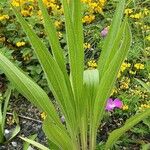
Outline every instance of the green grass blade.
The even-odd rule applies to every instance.
[[[113,19],[112,23],[110,27],[109,32],[107,36],[104,44],[103,49],[100,56],[98,63],[98,70],[99,68],[100,77],[101,79],[101,73],[103,73],[103,67],[110,56],[110,54],[116,40],[114,39],[116,39],[116,35],[118,35],[119,30],[117,29],[119,29],[121,24],[124,11],[125,1],[126,0],[120,0],[120,1],[117,8],[114,16]]]
[[[142,81],[138,79],[136,79],[149,93],[150,91],[150,87]]]
[[[102,69],[104,70],[100,73],[101,77],[102,78],[105,72],[105,70],[106,72],[108,68],[111,64],[111,62],[118,50],[120,43],[121,42],[119,42],[122,37],[122,33],[124,32],[125,25],[127,21],[127,18],[126,18],[119,29],[117,30],[119,31],[117,35],[116,36],[116,37],[114,41],[114,45],[113,45],[108,57],[107,56],[107,61],[105,61],[105,65],[104,63]]]
[[[63,53],[63,51],[60,45],[59,40],[57,34],[57,32],[51,19],[48,13],[46,8],[43,3],[42,0],[38,0],[39,7],[42,13],[44,24],[45,29],[48,37],[49,42],[51,46],[52,52],[54,56],[54,57],[57,62],[59,66],[66,75],[66,70],[64,58]]]
[[[50,141],[51,141],[55,144],[61,149],[68,150],[74,150],[74,148],[73,148],[75,144],[76,143],[73,143],[71,139],[66,132],[62,132],[62,130],[60,130],[60,128],[53,123],[54,122],[49,121],[48,116],[45,121],[44,119],[43,128],[43,130],[46,135]]]
[[[65,21],[67,41],[69,53],[69,58],[71,70],[71,79],[72,85],[76,100],[77,100],[77,107],[79,104],[79,100],[81,95],[83,84],[83,62],[84,55],[82,41],[83,36],[82,33],[83,31],[81,30],[82,26],[80,22],[81,22],[80,18],[81,16],[77,13],[82,13],[80,12],[76,12],[76,18],[77,20],[72,21],[72,10],[69,9],[69,5],[67,1],[68,0],[62,0],[64,11],[65,17]],[[79,11],[80,3],[75,6],[74,10],[78,9]],[[76,22],[76,23],[73,22],[77,21]],[[81,36],[80,38],[78,37]],[[80,39],[77,39],[78,38]]]
[[[2,102],[0,102],[0,144],[3,143],[4,139],[4,132],[2,128],[2,118],[3,120],[2,111]]]
[[[6,95],[4,103],[3,113],[2,120],[2,129],[4,132],[5,123],[7,110],[9,101],[11,94],[11,90],[9,87],[5,94]]]
[[[17,124],[15,128],[14,128],[10,137],[6,142],[7,143],[11,141],[15,136],[18,136],[16,135],[20,132],[20,128],[21,129],[19,124]]]
[[[94,108],[95,112],[95,115],[93,116],[97,116],[97,124],[99,122],[99,118],[101,118],[103,113],[102,113],[104,109],[106,101],[106,99],[110,96],[111,90],[113,87],[119,71],[120,67],[124,60],[127,55],[128,51],[130,47],[131,41],[131,32],[128,24],[126,21],[125,29],[126,30],[122,33],[119,34],[123,34],[123,39],[120,39],[120,47],[118,48],[118,52],[116,54],[114,58],[111,62],[111,64],[108,68],[101,80],[100,83],[97,94]],[[101,109],[97,109],[99,108],[96,106],[101,106]],[[97,115],[96,114],[97,112]]]
[[[123,34],[123,39],[120,39],[120,47],[119,47],[117,52],[114,58],[111,62],[111,64],[108,68],[106,72],[104,74],[101,80],[99,85],[97,94],[94,106],[93,119],[93,135],[92,139],[94,139],[96,132],[96,130],[102,118],[103,118],[104,110],[106,103],[107,98],[109,97],[112,89],[114,85],[115,81],[117,77],[117,75],[121,65],[125,58],[128,52],[131,42],[131,34],[130,29],[128,23],[125,28],[125,32],[119,34]]]
[[[105,150],[106,150],[110,149],[113,145],[124,133],[130,129],[135,125],[141,121],[149,116],[150,116],[150,109],[148,109],[143,112],[139,114],[137,114],[134,116],[128,119],[123,127],[120,128],[115,130],[111,133],[110,134],[105,146]]]
[[[15,66],[4,56],[0,53],[0,67],[7,76],[9,79],[20,93],[36,106],[40,108],[41,110],[47,114],[47,115],[51,120],[59,129],[60,132],[66,133],[66,136],[67,134],[69,139],[70,138],[64,126],[62,125],[55,109],[52,103],[45,92],[33,81],[26,75]]]
[[[67,125],[72,126],[72,130],[75,130],[73,129],[77,127],[75,125],[76,121],[75,116],[75,111],[73,107],[73,99],[71,96],[73,95],[70,95],[68,87],[67,87],[65,78],[62,71],[57,63],[53,58],[46,47],[43,43],[37,36],[33,30],[31,29],[27,23],[23,18],[12,5],[12,8],[15,13],[18,20],[22,26],[28,37],[34,49],[40,63],[46,76],[50,89],[54,95],[55,98],[58,102],[60,106],[62,111],[65,116],[67,123]]]
[[[30,146],[30,143],[28,142],[24,142],[23,145],[23,150],[28,150]],[[29,138],[27,139],[31,140],[35,140],[37,136],[37,134],[36,134],[29,136]]]
[[[40,149],[41,150],[50,150],[50,149],[39,143],[27,138],[21,137],[19,138],[21,139],[26,142],[27,142]]]
[[[66,70],[65,59],[64,61],[63,51],[60,45],[59,40],[57,34],[57,32],[51,19],[48,13],[46,8],[43,3],[42,0],[38,0],[39,6],[43,16],[44,24],[45,29],[48,37],[49,42],[51,46],[52,52],[57,63],[62,71],[66,81],[66,83],[68,87],[69,92],[72,98],[71,101],[72,99],[72,105],[76,105],[74,103],[73,94],[70,81]]]
[[[0,53],[0,68],[6,75],[13,84],[18,91],[31,102],[38,107],[47,114],[51,116],[55,122],[59,123],[60,121],[53,105],[49,99],[46,93],[32,80],[20,70],[4,56]]]

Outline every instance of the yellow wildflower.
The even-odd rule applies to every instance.
[[[126,63],[124,62],[121,66],[120,71],[123,72],[124,72],[125,69],[130,67],[132,65],[130,63]]]
[[[26,17],[29,16],[33,15],[32,14],[30,11],[26,10],[21,10],[21,14]]]
[[[89,61],[88,62],[88,67],[95,68],[97,67],[97,64],[95,60],[91,60]]]
[[[84,45],[83,45],[85,49],[87,49],[91,48],[91,47],[90,43],[84,43]]]
[[[123,77],[120,84],[120,89],[128,89],[129,88],[130,80],[128,77]]]
[[[144,111],[145,109],[150,108],[150,104],[141,104],[139,108],[140,111]]]
[[[24,46],[25,44],[25,42],[17,42],[16,45],[18,47]]]
[[[136,71],[134,71],[130,70],[129,72],[130,74],[135,75],[136,73]]]
[[[92,15],[87,15],[83,17],[82,22],[85,23],[89,24],[95,19],[95,15],[91,14]]]
[[[146,8],[145,7],[143,11],[144,15],[148,15],[150,11]]]
[[[137,63],[133,66],[137,69],[144,69],[144,64],[138,63]]]
[[[61,29],[62,27],[62,22],[61,21],[57,21],[57,19],[54,23],[54,24],[57,29]]]
[[[137,13],[133,15],[130,15],[130,17],[135,19],[139,19],[143,18],[143,16],[141,12]]]
[[[4,20],[9,19],[9,16],[7,15],[1,15],[0,17],[0,21]]]
[[[114,88],[111,93],[111,97],[114,93],[115,94],[118,92],[117,89]]]
[[[121,76],[121,72],[119,70],[117,77],[118,78],[122,77]]]
[[[129,109],[128,105],[124,104],[126,105],[123,105],[122,109],[124,110],[128,110]]]
[[[133,11],[134,10],[127,8],[129,9],[125,9],[125,14],[128,15],[132,13]]]
[[[45,112],[42,112],[40,115],[41,119],[44,120],[45,120],[47,116]]]

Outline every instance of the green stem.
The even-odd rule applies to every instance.
[[[3,119],[2,112],[2,103],[0,101],[0,143],[3,143],[4,139],[4,132],[2,128],[2,117]]]

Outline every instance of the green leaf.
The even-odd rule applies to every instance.
[[[52,117],[55,122],[60,123],[59,117],[58,116],[52,103],[49,99],[46,93],[31,79],[24,73],[20,70],[13,64],[4,56],[0,53],[0,69],[4,71],[4,72],[19,92],[31,102],[38,107],[44,112]]]
[[[41,10],[44,22],[44,26],[48,37],[49,42],[51,46],[52,52],[59,66],[63,72],[65,74],[66,74],[65,63],[63,53],[63,51],[60,45],[57,33],[53,23],[48,13],[46,8],[43,3],[42,0],[38,0],[38,2],[40,9]]]
[[[149,93],[150,91],[150,87],[142,81],[138,79],[136,79]]]
[[[108,59],[110,56],[112,49],[113,48],[116,41],[116,35],[118,35],[120,27],[122,20],[123,14],[124,12],[125,0],[120,0],[117,8],[113,18],[112,23],[111,25],[107,36],[103,47],[102,49],[103,49],[98,62],[98,69],[100,74],[100,78],[102,78],[101,73],[102,75],[104,70],[103,66],[104,67],[106,63],[109,59]]]
[[[50,150],[50,149],[39,143],[27,138],[21,137],[20,136],[21,139],[27,142],[40,149],[41,150]]]
[[[43,125],[43,130],[46,135],[50,141],[51,141],[55,144],[61,149],[70,150],[75,150],[74,145],[75,147],[75,145],[66,132],[64,132],[61,130],[60,129],[57,125],[50,121],[48,117],[44,120]]]
[[[105,150],[107,150],[112,147],[115,142],[127,131],[133,127],[135,125],[141,121],[149,116],[150,116],[150,109],[146,109],[145,111],[139,114],[137,114],[126,121],[125,125],[124,126],[120,128],[115,130],[111,133],[110,134],[105,146]]]
[[[9,88],[8,88],[4,95],[5,100],[4,101],[4,105],[3,109],[0,103],[0,110],[1,108],[0,113],[0,131],[1,129],[0,133],[0,137],[1,135],[0,140],[0,144],[4,139],[4,130],[5,126],[6,114],[9,101],[11,93],[11,89]]]
[[[28,142],[24,142],[23,145],[23,150],[28,150],[30,145],[30,143]],[[36,134],[29,136],[29,138],[27,139],[31,140],[35,140],[37,136],[37,134]]]
[[[142,145],[142,149],[140,150],[149,150],[150,148],[150,143],[146,144],[144,144]]]
[[[18,125],[14,128],[10,137],[6,142],[7,143],[13,139],[20,131],[20,129],[21,129],[19,124],[16,124]]]
[[[93,113],[92,131],[92,140],[96,135],[96,130],[100,122],[103,117],[105,107],[106,103],[106,101],[110,95],[112,89],[114,85],[118,73],[122,63],[124,60],[128,52],[131,42],[131,34],[129,26],[127,22],[123,25],[125,25],[124,32],[120,33],[121,35],[122,33],[122,38],[118,42],[120,43],[117,51],[109,66],[102,77],[100,81],[100,82],[97,93],[94,106]],[[93,145],[94,145],[94,141],[93,140]]]
[[[71,71],[70,76],[71,81],[76,101],[77,111],[78,111],[82,91],[83,85],[83,73],[84,59],[83,40],[83,30],[80,29],[82,29],[80,9],[80,0],[74,1],[75,4],[73,9],[76,10],[80,10],[79,11],[73,12],[70,9],[70,5],[67,3],[70,3],[66,0],[62,0],[64,12],[65,18],[65,22],[66,32],[67,42],[69,54],[69,59]],[[73,22],[72,18],[72,15],[76,18]],[[70,4],[73,4],[73,2],[72,3]]]
[[[38,37],[35,33],[30,27],[21,15],[17,12],[16,7],[15,9],[12,5],[13,12],[14,11],[16,16],[18,20],[22,26],[28,37],[34,49],[40,63],[42,67],[45,74],[46,78],[48,82],[49,87],[53,94],[55,98],[58,102],[65,117],[66,118],[67,126],[67,127],[71,129],[69,131],[75,132],[74,131],[76,127],[75,110],[73,106],[74,104],[72,95],[70,92],[66,83],[66,79],[58,64],[57,63],[49,52],[45,45],[43,43]]]

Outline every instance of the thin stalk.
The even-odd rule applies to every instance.
[[[2,112],[2,102],[0,102],[0,143],[3,143],[4,139],[4,132],[2,126],[2,117],[3,119]]]
[[[81,144],[82,150],[87,150],[87,123],[84,121],[86,121],[84,117],[82,120],[81,118],[80,132]]]

